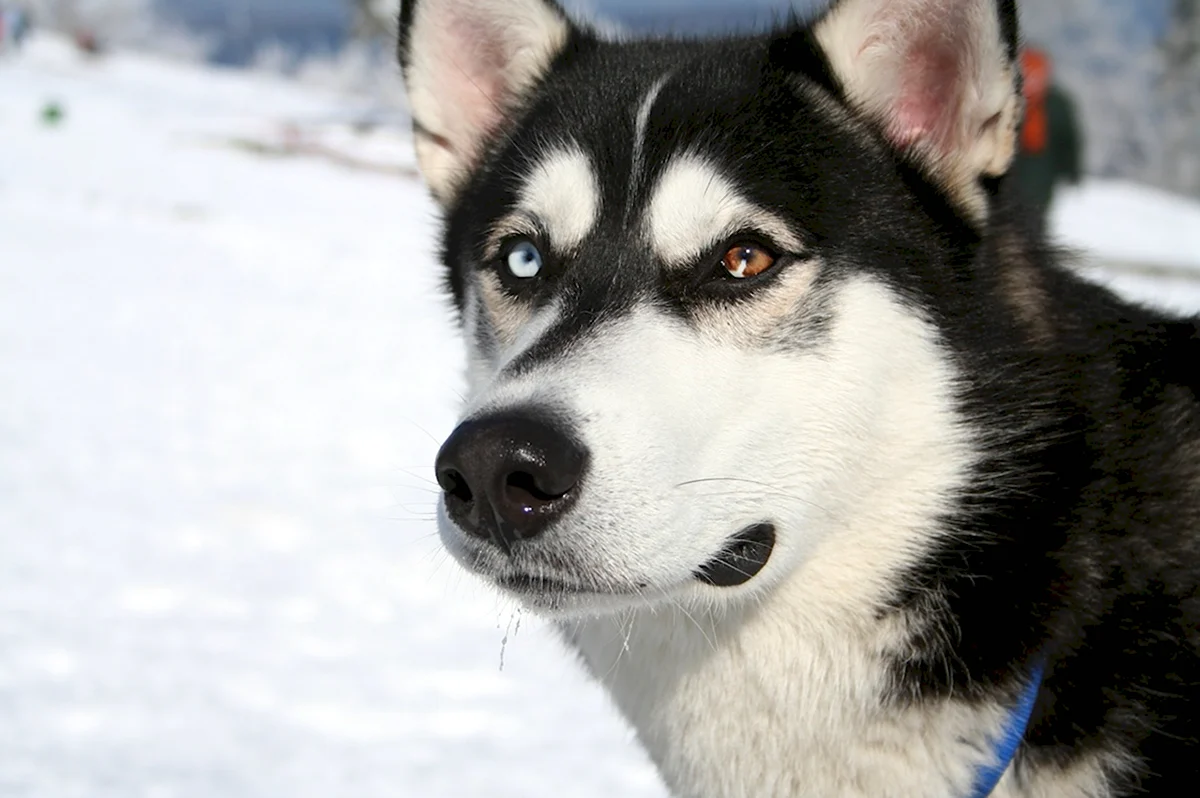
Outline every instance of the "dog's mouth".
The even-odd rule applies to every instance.
[[[522,595],[584,595],[598,593],[602,591],[573,582],[552,577],[523,573],[514,573],[494,578],[495,585],[507,591]]]
[[[745,529],[730,539],[720,553],[699,568],[694,575],[697,580],[716,587],[735,587],[745,584],[758,575],[766,565],[774,549],[777,531],[772,523],[761,523]]]
[[[600,586],[578,579],[541,572],[528,572],[521,570],[489,575],[490,580],[499,588],[508,593],[537,605],[555,606],[577,602],[639,596],[644,599],[650,588],[649,584],[631,585],[623,589],[612,585]],[[764,569],[770,558],[776,544],[776,529],[773,524],[764,522],[746,528],[729,539],[718,554],[694,571],[693,578],[698,582],[720,588],[731,588],[746,584],[753,579]]]

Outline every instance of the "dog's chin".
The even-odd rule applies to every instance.
[[[637,607],[651,606],[664,599],[662,590],[643,582],[622,579],[614,574],[599,576],[590,579],[581,574],[567,575],[535,565],[531,570],[526,570],[518,560],[488,558],[474,559],[474,572],[488,582],[503,595],[514,600],[531,612],[553,619],[603,616]]]
[[[654,606],[669,599],[662,591],[650,588],[626,592],[594,589],[573,585],[549,583],[542,584],[543,580],[505,577],[489,579],[504,594],[516,600],[525,608],[550,620],[566,620],[601,617],[616,614],[626,610]]]
[[[607,616],[635,609],[653,609],[661,606],[687,604],[696,599],[709,606],[724,600],[737,600],[746,586],[758,583],[775,545],[775,525],[765,523],[750,526],[729,538],[723,548],[705,562],[699,564],[673,581],[659,584],[634,576],[608,573],[590,578],[581,575],[586,569],[570,575],[538,564],[522,564],[520,557],[504,556],[487,548],[471,545],[450,524],[448,545],[455,557],[466,567],[530,611],[554,620]]]

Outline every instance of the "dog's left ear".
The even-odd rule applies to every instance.
[[[987,202],[979,180],[1006,174],[1015,155],[1023,106],[1017,62],[1017,18],[1014,0],[837,0],[811,30],[852,103],[879,125],[892,145],[921,159],[941,183],[979,219],[987,215]]]
[[[489,140],[548,71],[554,59],[566,48],[574,28],[554,0],[401,0],[399,52],[414,121],[418,161],[427,182],[438,201],[449,205],[463,182],[478,165]]]

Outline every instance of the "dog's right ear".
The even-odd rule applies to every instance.
[[[413,116],[418,162],[428,184],[440,203],[447,206],[478,163],[487,144],[507,118],[548,71],[554,59],[565,49],[574,31],[570,22],[553,0],[401,0],[399,54]]]

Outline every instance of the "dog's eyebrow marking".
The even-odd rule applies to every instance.
[[[524,230],[531,229],[530,220],[548,236],[550,245],[559,250],[570,250],[581,244],[596,225],[601,209],[601,199],[599,186],[591,160],[577,145],[572,144],[549,152],[538,161],[527,177],[520,191],[515,215],[495,225],[497,230],[513,227]]]
[[[655,189],[646,216],[647,232],[651,245],[660,259],[670,268],[685,268],[722,240],[741,231],[755,231],[765,236],[786,250],[795,253],[803,250],[803,243],[783,218],[750,202],[712,163],[695,154],[687,154],[678,158],[669,165]]]
[[[635,116],[633,152],[629,192],[631,197],[635,192],[639,182],[644,165],[644,156],[645,142],[649,120],[654,105],[663,89],[672,77],[674,73],[668,73],[657,80],[650,88],[642,98]]]

